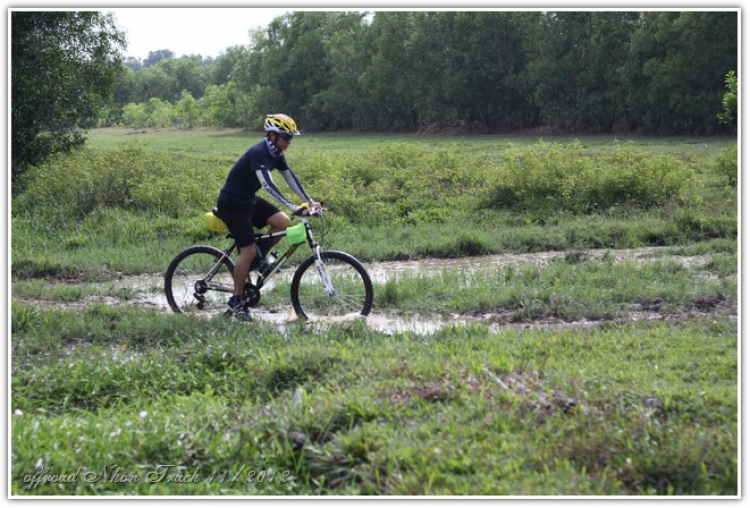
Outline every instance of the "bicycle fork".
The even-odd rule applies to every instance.
[[[325,290],[328,293],[329,297],[335,296],[335,290],[331,281],[330,276],[328,272],[325,268],[325,262],[323,261],[321,248],[318,244],[314,250],[316,258],[315,263],[316,268],[324,284]]]

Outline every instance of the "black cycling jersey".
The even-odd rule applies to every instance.
[[[275,199],[287,206],[293,211],[297,206],[287,199],[272,180],[271,173],[272,169],[278,169],[284,177],[291,189],[306,202],[312,201],[289,166],[283,153],[278,152],[275,147],[268,138],[265,138],[246,151],[233,166],[219,195],[219,199],[225,206],[237,209],[252,209],[255,204],[255,195],[262,187]]]

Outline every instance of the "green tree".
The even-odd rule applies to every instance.
[[[194,125],[197,109],[196,101],[192,95],[187,91],[183,91],[180,99],[175,106],[174,111],[177,118],[178,126],[182,128],[192,128]]]
[[[250,91],[264,111],[285,111],[308,128],[347,128],[353,124],[351,110],[343,107],[341,97],[350,103],[352,97],[358,94],[357,82],[362,66],[361,56],[357,51],[361,41],[361,29],[363,14],[340,12],[296,12],[277,18],[265,29],[253,32],[249,55],[237,63],[233,75],[242,89]],[[345,88],[347,84],[355,88]]]
[[[212,85],[208,86],[204,95],[198,102],[197,106],[202,125],[218,127],[246,127],[257,124],[257,115],[252,104],[251,97],[242,90],[236,82],[230,82],[220,86]]]
[[[158,128],[163,128],[171,125],[173,114],[173,107],[169,102],[163,101],[157,98],[151,98],[146,105],[145,110],[148,117],[148,122],[150,126]]]
[[[115,96],[115,104],[146,103],[153,97],[176,105],[188,93],[197,101],[195,123],[223,127],[258,125],[263,113],[282,111],[294,116],[305,129],[334,130],[428,131],[434,128],[495,132],[541,126],[572,132],[709,133],[727,128],[716,123],[716,113],[721,110],[726,70],[737,67],[737,13],[726,11],[648,12],[626,11],[578,11],[546,12],[378,11],[372,16],[357,12],[320,12],[293,12],[277,18],[265,28],[251,32],[250,45],[233,47],[213,61],[194,56],[175,59],[169,51],[152,52],[140,71],[132,61]]]
[[[636,119],[635,127],[645,132],[660,134],[686,134],[709,133],[717,129],[715,118],[721,107],[726,69],[737,68],[738,13],[734,12],[707,12],[691,11],[687,12],[644,12],[639,27],[633,35],[630,47],[630,68],[628,74],[631,80],[629,101]]]
[[[370,51],[371,55],[368,67],[361,78],[362,85],[367,92],[363,100],[367,102],[367,110],[371,117],[371,123],[374,129],[401,130],[418,130],[421,123],[420,112],[415,103],[415,96],[426,92],[416,88],[410,79],[415,63],[412,59],[415,52],[408,51],[409,40],[418,26],[418,18],[422,14],[413,12],[380,12],[375,13],[370,29],[371,35]]]
[[[145,98],[145,87],[144,72],[140,71],[135,71],[128,67],[125,67],[116,86],[113,97],[115,103],[122,107],[129,103],[136,102],[144,102],[149,98]]]
[[[147,126],[149,116],[146,110],[146,105],[143,103],[128,103],[123,108],[122,120],[124,125],[133,128],[142,128]]]
[[[150,51],[147,59],[143,60],[143,67],[146,68],[151,67],[157,64],[163,60],[168,60],[174,58],[174,54],[171,50],[163,49],[162,50]]]
[[[170,62],[167,72],[172,74],[176,79],[178,91],[175,96],[171,98],[172,102],[178,100],[184,90],[195,96],[201,97],[209,81],[209,74],[200,57],[198,56],[186,56]]]
[[[736,132],[737,126],[737,98],[738,82],[735,70],[733,70],[727,73],[725,81],[726,85],[726,91],[722,100],[722,110],[718,117],[721,123],[728,125],[732,130]]]
[[[367,120],[361,113],[360,103],[366,92],[361,86],[360,78],[367,66],[367,55],[365,33],[366,25],[363,21],[364,13],[340,13],[327,16],[327,28],[321,31],[321,42],[325,60],[328,64],[325,88],[313,92],[304,109],[304,119],[308,127],[330,130],[361,128],[366,125]]]
[[[450,43],[443,42],[433,45],[432,55],[444,55],[442,66],[439,60],[431,62],[433,73],[438,70],[444,90],[439,102],[432,106],[442,119],[463,123],[468,127],[477,126],[489,131],[505,130],[527,126],[534,118],[532,99],[524,73],[528,63],[524,42],[527,33],[538,23],[540,13],[488,12],[439,13],[447,22],[447,26],[436,26],[423,32],[439,41],[450,33]],[[432,74],[425,68],[420,74],[424,77]],[[441,105],[451,105],[451,110],[441,110]]]
[[[226,83],[232,80],[236,80],[236,74],[238,66],[241,62],[247,58],[248,52],[247,46],[237,46],[228,47],[226,51],[221,53],[217,59],[213,63],[208,70],[210,84],[221,85]]]
[[[564,131],[610,131],[617,125],[622,125],[627,114],[627,94],[623,79],[629,41],[636,28],[640,14],[636,12],[551,12],[541,17],[530,45],[532,49],[528,72],[540,110],[542,124]]]
[[[141,76],[143,81],[142,96],[138,98],[138,102],[146,102],[152,98],[170,101],[176,100],[181,92],[180,85],[169,63],[172,60],[163,60],[156,65],[147,68],[142,71]]]
[[[125,43],[123,34],[117,30],[111,15],[97,12],[11,11],[11,87],[12,173],[14,177],[25,171],[29,165],[36,165],[42,162],[52,153],[68,151],[83,145],[85,128],[95,124],[99,108],[111,94],[122,69],[122,56],[120,52]]]

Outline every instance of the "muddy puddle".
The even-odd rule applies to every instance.
[[[539,320],[529,323],[513,323],[510,314],[397,315],[378,312],[375,308],[372,314],[364,318],[345,318],[345,320],[362,319],[373,329],[389,334],[412,332],[422,334],[432,334],[448,326],[478,324],[487,326],[490,331],[497,332],[510,328],[528,329],[539,328],[584,328],[600,324],[602,321],[586,321],[567,322],[551,318]],[[541,266],[566,257],[567,252],[547,252],[545,253],[496,255],[455,259],[426,259],[411,261],[365,264],[374,283],[382,284],[390,280],[418,275],[437,275],[445,271],[464,273],[468,275],[481,272],[493,273],[504,266],[531,264]],[[83,308],[88,305],[99,304],[118,306],[133,306],[171,313],[164,292],[163,274],[151,274],[135,276],[126,276],[114,281],[86,285],[90,293],[119,296],[89,296],[75,302],[65,303],[45,301],[31,298],[19,298],[16,300],[42,307],[69,308]],[[695,270],[709,261],[710,256],[681,256],[670,254],[668,247],[656,247],[622,250],[591,250],[576,254],[589,259],[597,259],[610,255],[615,262],[650,262],[664,255],[688,268]],[[297,319],[290,304],[276,309],[265,308],[261,300],[261,306],[252,310],[253,316],[257,319],[273,323],[280,327],[285,327]],[[628,314],[627,321],[644,321],[666,318],[662,314],[636,311]],[[295,269],[292,265],[275,276],[280,280],[290,279]]]

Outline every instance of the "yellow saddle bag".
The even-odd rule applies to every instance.
[[[230,232],[225,222],[218,217],[212,211],[205,214],[205,219],[208,229],[212,232],[225,234],[229,234]]]

